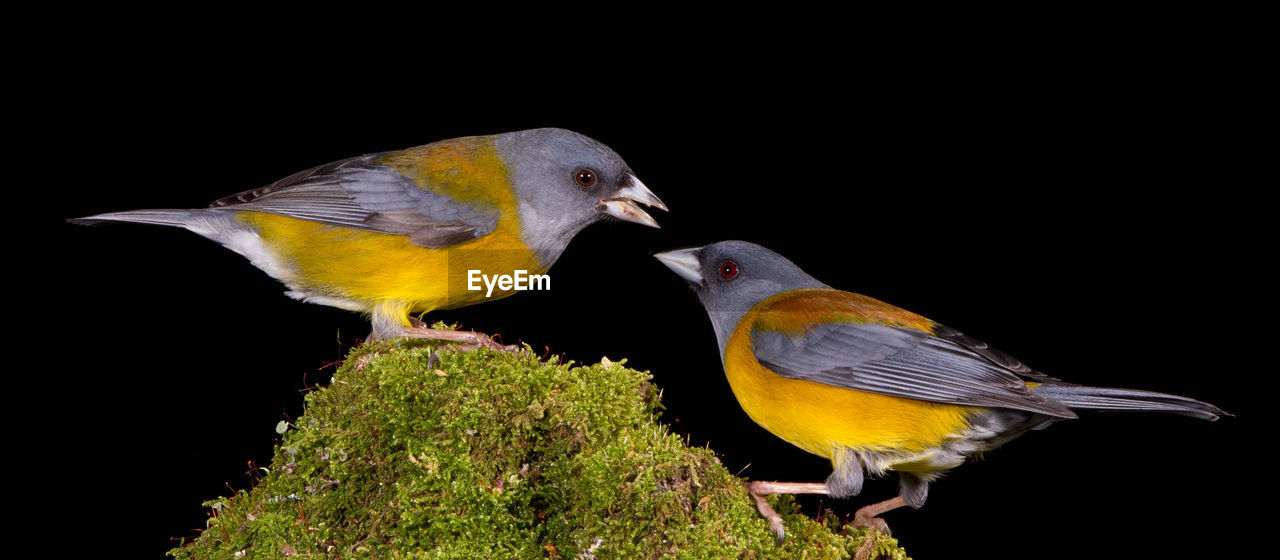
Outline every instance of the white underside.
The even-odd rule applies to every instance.
[[[960,466],[970,456],[990,450],[999,445],[997,432],[980,426],[971,426],[969,429],[937,447],[932,447],[916,453],[904,454],[858,453],[868,472],[883,476],[889,470],[903,470],[914,473],[925,481],[931,481],[942,475],[946,471]]]
[[[357,312],[369,312],[368,306],[350,299],[309,293],[298,281],[295,273],[261,238],[255,231],[245,228],[234,222],[229,215],[211,212],[206,220],[191,220],[185,226],[188,230],[217,242],[248,259],[250,263],[286,285],[289,289],[286,295],[297,300],[324,305]]]

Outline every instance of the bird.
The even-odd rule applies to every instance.
[[[287,287],[287,295],[299,300],[360,312],[371,318],[371,340],[406,336],[455,340],[495,347],[494,340],[481,334],[426,328],[420,317],[429,311],[458,308],[513,295],[519,286],[509,282],[478,290],[476,279],[511,276],[522,270],[526,276],[545,275],[579,231],[600,220],[615,219],[657,228],[659,224],[640,205],[667,211],[667,206],[647,187],[613,149],[583,134],[559,128],[542,128],[487,135],[452,138],[410,148],[350,157],[295,173],[265,186],[218,199],[207,208],[131,210],[69,219],[80,225],[127,222],[182,227],[238,253]]]
[[[824,494],[838,499],[859,494],[866,478],[897,472],[900,492],[893,498],[858,509],[853,524],[889,533],[881,514],[903,506],[919,508],[926,502],[929,485],[945,472],[1028,431],[1077,417],[1077,409],[1168,412],[1211,421],[1227,414],[1216,406],[1186,397],[1140,390],[1075,385],[1045,374],[980,341],[927,318],[864,295],[836,289],[812,277],[783,256],[755,243],[733,240],[653,255],[692,286],[711,321],[726,377],[739,405],[755,423],[787,442],[830,461],[833,473],[822,483],[753,481],[747,490],[781,544],[786,535],[781,518],[763,499],[770,494]]]

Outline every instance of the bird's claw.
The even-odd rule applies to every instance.
[[[768,494],[760,491],[758,487],[759,482],[745,483],[745,485],[759,512],[768,521],[769,529],[775,534],[777,544],[780,545],[785,541],[785,530],[782,518],[778,513],[769,506],[765,498]]]
[[[856,513],[853,521],[851,525],[856,528],[867,528],[873,531],[880,532],[887,536],[891,536],[891,532],[886,522],[881,517],[871,517]]]
[[[879,515],[903,506],[905,502],[901,495],[888,500],[864,506],[855,512],[852,526],[856,528],[867,528],[891,537],[891,532],[887,524]]]

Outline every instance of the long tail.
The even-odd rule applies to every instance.
[[[78,218],[69,219],[68,222],[81,225],[93,225],[110,222],[132,222],[180,227],[185,227],[197,211],[191,210],[167,209],[156,209],[154,210],[138,210],[108,213]]]
[[[1182,396],[1137,390],[1066,385],[1045,385],[1035,386],[1034,392],[1038,395],[1061,402],[1073,409],[1153,411],[1173,413],[1213,421],[1223,415],[1231,416],[1214,405]]]

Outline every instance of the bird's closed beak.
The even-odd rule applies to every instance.
[[[611,197],[600,201],[604,213],[622,220],[641,224],[656,228],[660,227],[656,221],[640,207],[637,203],[667,211],[668,207],[636,177],[632,175],[628,175],[622,188],[613,193]]]
[[[699,286],[704,285],[705,280],[702,274],[698,254],[702,247],[661,252],[653,255],[656,258],[678,275],[687,281]]]

